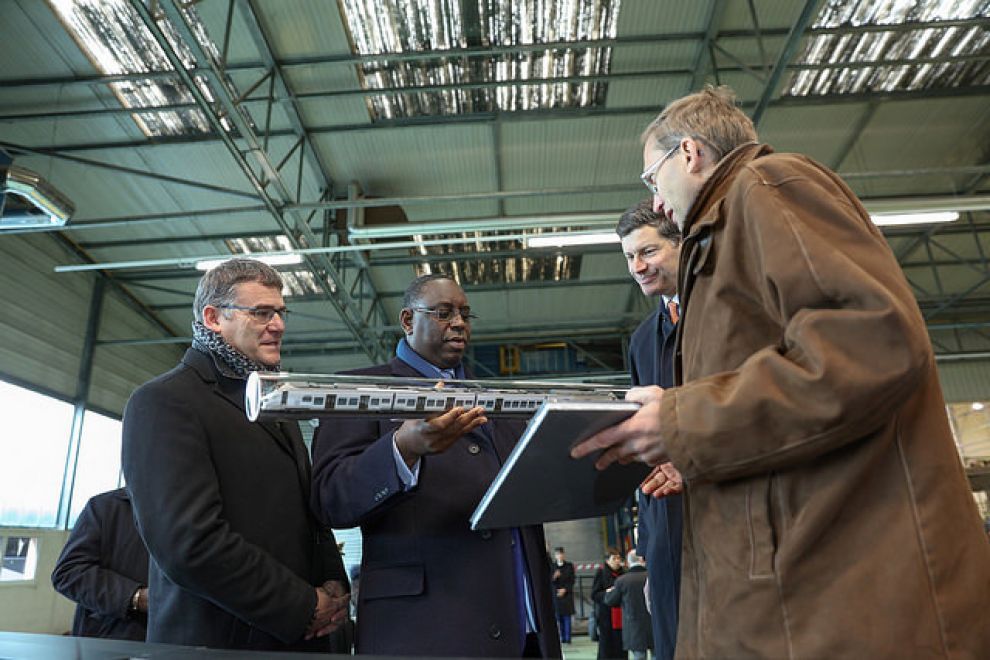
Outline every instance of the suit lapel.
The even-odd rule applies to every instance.
[[[652,384],[659,384],[662,370],[661,363],[663,348],[667,333],[664,332],[666,317],[662,311],[658,308],[655,315],[653,331],[653,336],[655,339],[652,346],[653,353],[652,366]],[[660,303],[662,307],[662,298],[660,298]]]
[[[232,405],[246,418],[244,403],[244,388],[241,381],[223,376],[217,372],[212,357],[194,349],[189,349],[183,359],[185,364],[195,370],[204,381],[210,385],[216,395],[225,401],[225,405]],[[276,441],[277,445],[289,454],[298,465],[298,452],[294,449],[291,438],[279,429],[278,423],[266,420],[253,423],[263,429]]]

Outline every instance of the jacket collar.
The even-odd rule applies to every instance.
[[[737,172],[757,158],[773,153],[773,147],[756,142],[748,142],[739,146],[728,154],[719,162],[711,175],[702,186],[685,221],[682,232],[685,237],[692,235],[703,227],[709,226],[718,220],[717,215],[709,212],[711,208],[723,199]]]
[[[219,368],[211,355],[190,347],[182,358],[182,363],[194,371],[218,395],[246,415],[244,400],[246,380],[238,378],[231,378],[220,373]],[[308,471],[308,466],[300,455],[299,447],[294,447],[293,434],[282,427],[278,421],[260,420],[253,423],[267,432],[296,462],[301,473]]]

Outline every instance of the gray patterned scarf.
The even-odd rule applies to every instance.
[[[277,372],[281,369],[280,364],[273,366],[268,366],[253,360],[232,346],[223,338],[221,334],[210,329],[198,320],[192,323],[193,339],[192,347],[211,356],[221,373],[229,377],[244,379],[253,371],[272,372]]]

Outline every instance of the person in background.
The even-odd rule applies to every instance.
[[[552,582],[554,590],[554,602],[560,639],[563,644],[571,644],[572,618],[575,610],[574,595],[574,588],[576,577],[574,564],[566,559],[564,547],[555,547],[554,556],[551,567]]]
[[[632,549],[627,555],[627,572],[617,578],[613,586],[607,590],[603,600],[610,606],[620,606],[622,610],[622,638],[623,648],[631,654],[632,660],[646,660],[649,651],[654,648],[650,613],[647,609],[645,590],[647,579],[647,570],[642,558]]]
[[[216,648],[273,651],[349,652],[347,640],[339,635],[348,616],[347,576],[333,534],[319,523],[309,509],[311,469],[297,422],[248,421],[243,407],[247,376],[253,371],[278,371],[287,314],[279,272],[256,260],[236,258],[223,263],[201,277],[194,300],[193,343],[177,367],[139,387],[128,400],[123,419],[122,463],[140,533],[150,554],[148,641]]]
[[[148,554],[135,525],[129,495],[124,487],[91,497],[80,514],[57,561],[51,577],[55,590],[77,604],[72,629],[72,636],[93,637],[145,641],[147,632],[148,590]]]
[[[606,593],[624,572],[622,556],[616,548],[608,547],[605,553],[605,563],[596,572],[592,586],[591,597],[595,605],[595,616],[598,639],[597,660],[614,659],[626,660],[628,656],[623,648],[622,635],[622,607],[610,605],[605,600]]]

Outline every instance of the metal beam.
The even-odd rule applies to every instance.
[[[590,107],[562,109],[545,109],[522,111],[504,111],[458,115],[438,115],[410,117],[353,124],[314,126],[307,127],[310,135],[321,135],[391,129],[479,124],[497,121],[516,122],[643,115],[645,121],[654,117],[661,107],[653,105],[628,107]],[[887,103],[903,101],[964,98],[990,95],[990,84],[976,86],[904,91],[870,92],[843,94],[796,96],[781,97],[768,102],[768,107],[801,107],[868,103],[872,102]],[[78,151],[95,151],[211,143],[222,140],[217,131],[209,134],[168,138],[157,138],[153,141],[134,140],[56,145],[48,148],[63,154]],[[295,137],[293,130],[278,130],[269,132],[269,138]],[[758,101],[743,101],[738,106],[744,109],[755,108]]]
[[[721,21],[728,3],[724,0],[712,0],[709,12],[706,21],[707,28],[695,55],[691,69],[692,77],[686,93],[696,91],[699,87],[705,76],[702,62],[706,56],[711,54],[709,46],[714,43]]]
[[[694,76],[691,89],[701,84],[694,81],[704,76],[699,62],[694,69],[672,68],[630,72],[615,72],[601,74],[486,81],[462,81],[440,84],[379,88],[337,89],[271,97],[245,98],[240,100],[241,105],[280,103],[296,105],[301,101],[426,93],[439,93],[456,90],[487,89],[525,85],[564,83],[574,84],[639,80],[654,81],[659,78]],[[82,120],[114,116],[125,116],[156,113],[170,111],[199,109],[195,103],[174,103],[148,107],[98,107],[0,114],[0,123],[15,123],[33,121],[49,121]],[[813,71],[842,68],[851,70],[876,67],[917,66],[927,64],[960,63],[983,61],[987,56],[978,54],[949,55],[950,56],[865,60],[852,62],[790,63],[785,66],[790,71]],[[762,65],[747,64],[713,40],[711,46],[734,62],[734,66],[713,66],[712,71],[716,77],[729,73],[748,73],[765,85],[767,75],[758,70]]]
[[[304,56],[285,57],[277,61],[279,68],[325,66],[350,66],[367,63],[437,60],[492,56],[549,50],[595,48],[617,48],[701,40],[705,38],[705,33],[695,31],[575,41],[560,41],[496,47],[455,48],[447,50],[429,50],[369,55]],[[0,79],[0,89],[13,89],[23,87],[89,85],[153,79],[176,79],[175,71],[168,70],[136,73],[14,78]],[[983,27],[986,23],[983,17],[922,22],[914,21],[891,25],[871,24],[813,28],[806,31],[809,36],[857,34],[880,32],[900,33],[927,29]],[[718,32],[715,36],[717,41],[786,37],[789,33],[788,28],[769,28],[761,30],[727,30]],[[265,69],[266,65],[259,61],[248,61],[226,66],[227,73],[251,72]],[[188,71],[194,75],[209,75],[209,68],[195,67]]]
[[[830,169],[837,172],[866,129],[879,107],[879,103],[871,102],[860,116],[856,124],[851,130],[847,139],[839,149],[838,154],[830,165]]]
[[[767,108],[786,70],[786,66],[793,58],[808,26],[815,14],[816,8],[821,0],[806,0],[798,19],[793,25],[766,84],[761,97],[757,103],[752,115],[754,125],[758,127]]]
[[[243,191],[183,178],[165,175],[157,172],[142,170],[70,155],[58,148],[33,147],[4,141],[0,141],[0,148],[13,155],[28,154],[53,158],[91,167],[105,169],[123,174],[152,179],[160,182],[174,184],[201,189],[213,192],[241,197],[256,198],[254,194]]]
[[[73,405],[73,416],[69,435],[63,479],[56,519],[57,528],[68,529],[76,477],[83,425],[92,376],[94,352],[101,322],[106,283],[104,278],[98,275],[93,280],[93,287],[80,359],[76,390]]]
[[[216,133],[220,135],[231,156],[257,193],[294,248],[301,247],[302,243],[293,229],[306,238],[309,245],[316,244],[315,239],[304,218],[297,217],[293,227],[284,217],[280,206],[293,200],[274,165],[269,159],[254,133],[251,124],[234,101],[223,74],[202,47],[186,23],[180,7],[174,3],[166,3],[161,6],[198,61],[209,65],[214,81],[212,92],[224,108],[226,118],[233,123],[238,132],[238,138],[248,147],[242,150],[224,127],[213,103],[208,100],[187,70],[142,0],[130,0],[131,5],[164,52],[179,77],[197,102]],[[336,269],[323,255],[306,255],[306,265],[322,287],[327,298],[349,325],[352,332],[365,352],[375,361],[382,361],[386,353],[385,345],[371,336],[359,314],[354,314],[353,303],[339,287]],[[244,157],[249,152],[259,165],[278,196],[278,200],[271,198],[264,184]]]

